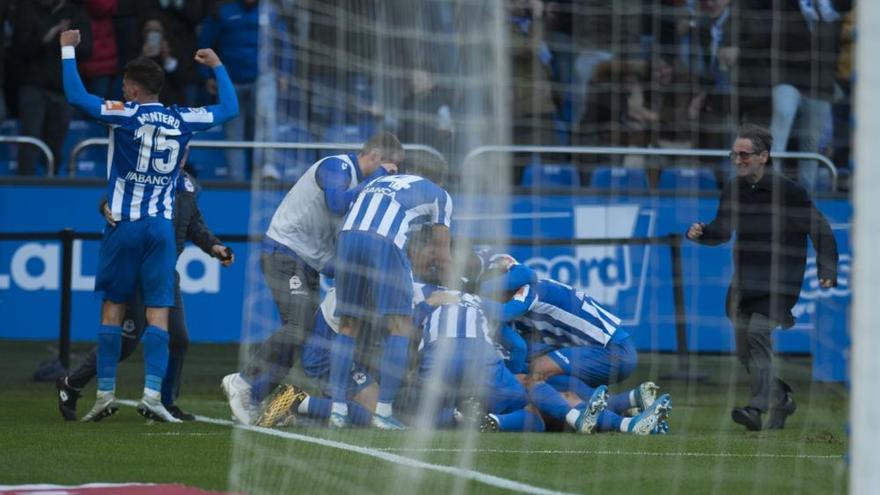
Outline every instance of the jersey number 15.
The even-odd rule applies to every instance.
[[[161,127],[150,124],[145,124],[137,129],[134,134],[135,139],[142,141],[139,149],[136,170],[141,173],[146,172],[150,166],[158,173],[167,174],[173,171],[176,165],[181,145],[176,141],[167,137],[182,135],[179,129]],[[168,151],[167,158],[152,158],[153,152],[162,153]]]

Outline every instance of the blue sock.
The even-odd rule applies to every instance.
[[[249,381],[251,385],[251,396],[254,402],[258,404],[272,392],[272,381],[268,375],[264,373]]]
[[[115,388],[117,366],[121,355],[121,342],[122,328],[118,326],[100,325],[98,331],[97,360],[98,391],[113,391]]]
[[[185,358],[185,351],[177,350],[174,352],[170,352],[167,370],[162,385],[162,403],[167,406],[173,404],[177,396],[183,362]]]
[[[597,423],[596,430],[600,432],[615,431],[620,431],[620,427],[623,417],[613,412],[606,409],[600,413],[597,419]]]
[[[144,333],[142,340],[144,352],[145,374],[145,389],[161,392],[162,384],[164,378],[166,374],[169,357],[169,349],[168,345],[169,339],[168,333],[154,326],[148,326]]]
[[[625,413],[629,408],[633,407],[630,401],[630,391],[607,396],[607,410],[620,414]]]
[[[589,401],[596,388],[591,387],[579,379],[568,375],[556,375],[544,381],[560,392],[571,392],[575,394],[581,399],[585,401]]]
[[[435,419],[435,426],[438,428],[450,428],[456,426],[456,422],[454,418],[454,408],[444,408],[440,410]]]
[[[538,382],[532,386],[529,392],[529,400],[540,412],[556,420],[564,420],[567,413],[572,408],[561,394],[551,386],[544,382]]]
[[[349,376],[352,368],[354,353],[355,339],[350,336],[342,334],[337,334],[331,345],[330,354],[330,368],[329,389],[332,401],[341,403],[346,401]]]
[[[371,425],[372,418],[373,414],[359,403],[351,400],[347,401],[348,411],[348,417],[351,424],[357,426],[367,426]]]
[[[409,337],[394,335],[390,335],[385,342],[380,365],[378,402],[392,403],[396,397],[405,374],[407,363],[407,358],[409,341]]]
[[[493,415],[498,419],[499,431],[534,432],[541,432],[545,431],[545,424],[539,415],[531,411],[521,409],[510,413]]]
[[[329,418],[332,406],[332,402],[330,399],[313,396],[310,396],[308,406],[307,416],[318,419],[325,419]]]

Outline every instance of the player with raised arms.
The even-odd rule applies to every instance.
[[[210,49],[197,50],[194,60],[213,69],[218,83],[219,103],[210,107],[194,108],[162,105],[157,98],[164,82],[164,70],[150,59],[139,57],[126,64],[123,79],[123,95],[126,102],[106,101],[87,92],[78,74],[74,49],[80,42],[79,30],[67,30],[60,35],[63,83],[66,99],[77,109],[111,127],[108,155],[108,175],[107,198],[115,227],[106,226],[101,243],[95,290],[103,295],[101,322],[98,331],[97,372],[98,376],[97,399],[93,408],[83,417],[83,421],[96,421],[117,412],[115,394],[116,370],[121,350],[122,323],[127,303],[140,287],[146,309],[147,327],[143,336],[145,371],[144,395],[137,409],[142,416],[159,421],[180,422],[161,404],[161,389],[169,358],[168,333],[169,307],[173,306],[176,251],[172,221],[175,190],[184,150],[193,133],[219,125],[238,115],[238,101],[230,79],[218,56]]]

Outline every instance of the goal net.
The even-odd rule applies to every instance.
[[[458,344],[439,345],[428,324],[446,317],[439,307],[458,307],[463,315],[475,307],[488,322],[503,318],[498,307],[461,295],[437,304],[411,335],[406,371],[393,407],[407,431],[385,431],[372,427],[328,428],[329,409],[313,405],[328,398],[328,379],[310,375],[301,349],[275,358],[281,371],[292,365],[283,381],[309,393],[310,407],[288,388],[253,393],[257,416],[270,412],[268,425],[235,430],[230,489],[247,493],[319,492],[398,493],[478,492],[585,493],[625,489],[743,493],[773,487],[792,492],[841,493],[846,491],[847,350],[851,204],[845,195],[820,192],[834,177],[822,164],[807,178],[841,252],[837,288],[820,289],[816,252],[809,248],[804,283],[790,330],[773,332],[776,371],[793,388],[798,407],[781,431],[749,432],[730,415],[750,401],[750,375],[737,358],[737,338],[724,304],[734,270],[731,243],[707,247],[682,238],[691,224],[714,219],[721,187],[737,170],[723,154],[674,153],[683,149],[730,150],[738,123],[748,121],[771,126],[773,82],[793,49],[787,44],[802,11],[738,10],[727,2],[619,1],[540,2],[488,0],[272,0],[261,2],[260,139],[322,146],[256,151],[249,233],[261,237],[289,188],[318,158],[352,152],[379,131],[393,132],[405,146],[408,171],[430,163],[453,200],[451,280],[472,282],[465,289],[497,302],[522,301],[532,327],[486,325],[506,374],[529,373],[509,388],[525,391],[523,406],[500,407],[490,379],[471,387],[478,364],[468,365]],[[240,369],[246,369],[281,326],[278,309],[261,267],[260,250],[251,250],[247,265]],[[373,315],[355,343],[354,389],[359,392],[379,381],[389,330],[386,321]],[[549,299],[563,292],[579,304],[569,310],[589,326],[540,313],[540,304],[523,285]],[[787,150],[819,151],[837,145],[827,125],[814,134],[793,128]],[[530,270],[528,282],[511,288],[517,268],[495,255],[507,253]],[[812,169],[790,160],[777,165],[795,179]],[[592,368],[585,353],[554,350],[587,347],[589,341],[602,356]],[[760,26],[768,31],[766,47],[745,44]],[[355,409],[374,413],[376,398],[349,405],[349,422]],[[825,53],[804,60],[808,76],[817,74]],[[833,21],[839,36],[843,19],[825,20],[817,9],[816,30]],[[457,383],[436,363],[458,363]],[[480,326],[461,317],[462,340]],[[309,336],[316,324],[311,313],[299,322]],[[597,331],[588,337],[567,334],[561,327]],[[333,294],[333,280],[322,277],[322,294]],[[753,79],[757,70],[767,72],[766,88]],[[533,335],[523,351],[515,337]],[[831,121],[830,105],[822,108],[822,123]]]

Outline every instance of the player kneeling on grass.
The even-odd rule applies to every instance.
[[[330,350],[339,330],[339,318],[334,316],[336,304],[336,289],[331,287],[327,292],[316,313],[311,334],[305,343],[301,362],[304,373],[315,381],[325,396],[309,395],[298,387],[289,384],[280,386],[277,391],[264,401],[256,420],[255,424],[259,426],[288,426],[294,424],[298,415],[324,422],[328,420],[331,414],[332,402],[329,396]],[[365,367],[356,362],[351,372],[348,384],[346,404],[348,408],[350,425],[363,427],[370,426],[378,395],[378,384],[368,373]]]
[[[488,313],[503,325],[509,323],[520,332],[502,332],[506,347],[521,347],[527,344],[520,334],[528,336],[528,352],[510,352],[515,355],[531,356],[524,382],[529,389],[532,403],[557,420],[570,413],[566,403],[548,389],[573,393],[570,397],[588,400],[607,385],[623,379],[631,373],[636,361],[635,351],[626,332],[617,328],[620,320],[587,296],[566,285],[547,279],[539,279],[533,271],[508,256],[497,257],[482,277],[481,292],[491,296],[483,299]],[[665,419],[671,406],[668,394],[655,400],[659,389],[653,382],[645,382],[633,390],[608,396],[608,410],[598,425],[598,431],[640,431],[650,424],[652,430],[662,431],[667,428]],[[630,421],[621,417],[633,409],[639,421]],[[526,363],[513,363],[514,372],[526,372]],[[492,302],[492,297],[506,300],[501,306]]]

